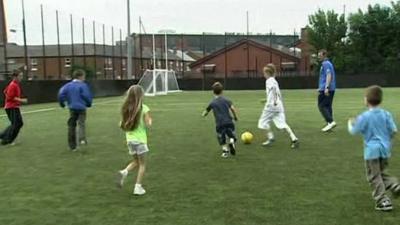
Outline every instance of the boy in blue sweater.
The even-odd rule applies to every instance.
[[[390,199],[386,194],[386,190],[391,191],[396,198],[400,193],[400,184],[396,177],[393,177],[387,174],[386,170],[388,165],[388,160],[391,155],[391,139],[397,131],[397,128],[391,114],[387,111],[379,107],[382,100],[383,91],[379,86],[370,86],[366,92],[365,103],[369,109],[357,117],[357,119],[350,119],[348,122],[348,130],[352,135],[359,133],[363,135],[364,139],[364,156],[366,168],[367,179],[374,190],[373,191],[372,195],[376,203],[375,209],[381,211],[390,211],[393,207]]]
[[[68,121],[68,143],[71,151],[76,151],[77,147],[77,141],[81,144],[87,144],[86,136],[85,131],[86,109],[87,107],[91,107],[92,103],[92,96],[88,86],[85,82],[86,75],[85,71],[79,69],[79,70],[74,71],[73,76],[74,79],[70,82],[64,85],[60,90],[58,96],[59,102],[61,107],[65,108],[65,102],[67,102],[67,105],[70,111],[70,117]],[[77,124],[79,125],[77,130]],[[78,132],[78,138],[76,137]]]

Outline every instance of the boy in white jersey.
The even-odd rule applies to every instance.
[[[291,141],[291,148],[295,149],[299,147],[299,141],[291,129],[286,122],[282,98],[280,91],[279,85],[275,78],[276,70],[274,64],[268,64],[263,70],[266,81],[266,101],[265,106],[258,122],[258,128],[266,130],[267,136],[267,140],[261,145],[265,146],[269,146],[274,140],[274,135],[270,128],[271,120],[275,125],[278,129],[283,129],[290,135]]]

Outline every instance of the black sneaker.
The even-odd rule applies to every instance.
[[[298,149],[300,144],[299,140],[295,140],[291,142],[291,148],[294,149]]]
[[[391,202],[389,201],[391,200],[385,200],[376,205],[375,209],[378,211],[385,211],[385,212],[393,210],[393,207]]]

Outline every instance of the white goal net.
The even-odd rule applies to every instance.
[[[179,92],[179,86],[176,77],[175,72],[171,70],[160,69],[157,69],[153,70],[146,70],[141,79],[139,80],[138,85],[140,85],[144,90],[146,95],[150,96],[161,95],[165,95],[172,92]]]

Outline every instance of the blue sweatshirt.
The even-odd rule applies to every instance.
[[[60,90],[58,95],[58,99],[61,107],[65,107],[65,102],[67,102],[68,108],[74,110],[86,110],[87,107],[91,107],[92,103],[92,96],[88,86],[84,81],[81,81],[76,79],[64,85]]]

